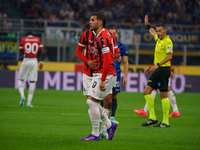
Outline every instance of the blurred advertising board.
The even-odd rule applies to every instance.
[[[76,90],[82,90],[82,82],[83,84],[82,72],[62,72],[58,71],[54,72],[45,71],[43,72],[39,72],[38,75],[38,81],[36,85],[36,88],[41,88],[46,90],[50,89],[63,90],[67,90],[71,91]],[[175,79],[171,80],[171,85],[172,89],[175,93],[192,92],[200,92],[200,76],[184,75],[180,74],[176,74]],[[130,92],[143,92],[144,89],[147,83],[147,82],[149,75],[146,75],[142,73],[128,73],[128,78],[127,76],[128,83],[126,87],[124,87],[122,83],[117,83],[122,85],[121,86],[121,90],[123,91]],[[0,78],[0,87],[18,88],[18,78],[19,72],[17,69],[16,71],[0,70],[0,76],[4,78]],[[24,87],[28,89],[28,82],[24,82]],[[123,78],[125,74],[121,73],[121,78]]]

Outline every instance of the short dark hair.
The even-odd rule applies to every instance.
[[[162,26],[163,28],[164,29],[165,29],[165,25],[162,23],[158,23],[156,27],[158,27]]]
[[[105,28],[107,20],[106,22],[106,18],[103,12],[94,12],[93,11],[92,16],[97,16],[97,19],[102,21],[102,25],[104,29]]]
[[[33,35],[33,32],[32,31],[28,31],[26,34],[26,36]]]
[[[119,32],[117,30],[117,27],[115,26],[111,26],[110,29],[115,29],[117,31],[115,32]]]

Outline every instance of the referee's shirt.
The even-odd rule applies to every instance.
[[[173,52],[173,44],[169,36],[164,37],[162,40],[159,39],[157,34],[155,34],[154,37],[154,39],[156,42],[154,57],[154,64],[157,65],[155,64],[159,63],[166,58],[168,54],[172,54]],[[160,66],[162,67],[170,67],[170,61],[169,61],[164,64]]]

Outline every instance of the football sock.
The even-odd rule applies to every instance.
[[[149,119],[155,120],[156,118],[154,107],[154,102],[153,98],[151,94],[147,94],[149,95],[144,95],[145,99],[149,109]]]
[[[169,119],[168,114],[169,116],[169,111],[170,107],[169,100],[168,98],[165,98],[161,100],[162,104],[163,114],[163,119],[162,123],[167,124],[168,126],[169,122]]]
[[[18,81],[18,86],[19,92],[22,98],[23,96],[24,98],[24,92],[23,81],[19,80]]]
[[[31,83],[30,81],[29,85],[29,89],[28,98],[27,104],[30,105],[31,105],[31,103],[34,92],[35,86],[34,88],[35,84],[36,83]]]
[[[173,92],[171,91],[168,92],[168,97],[171,105],[173,109],[173,112],[178,112],[178,108],[176,102],[176,98]]]
[[[107,129],[111,127],[111,122],[109,118],[108,118],[110,110],[109,112],[109,110],[104,108],[100,105],[99,104],[99,108],[101,116],[102,121],[102,123],[103,121],[102,126],[104,123]],[[106,113],[108,113],[108,117],[107,114]]]
[[[103,121],[102,124],[101,131],[106,131],[107,129],[106,125],[105,125]],[[109,111],[111,111],[105,108],[103,108],[105,112],[109,119]]]
[[[151,94],[153,98],[153,100],[155,100],[156,94],[158,92],[153,90],[151,93]],[[145,103],[144,112],[148,113],[148,108],[147,103]]]
[[[111,117],[115,117],[115,113],[117,108],[117,99],[112,99],[112,108]]]
[[[152,96],[155,101],[157,91],[153,90],[151,93]]]
[[[88,107],[88,111],[90,118],[92,126],[92,133],[93,135],[98,137],[99,135],[99,129],[100,115],[100,111],[99,106],[101,106],[97,103],[89,99],[87,99],[87,103],[89,108]]]

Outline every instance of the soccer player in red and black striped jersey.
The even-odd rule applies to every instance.
[[[44,49],[41,40],[37,37],[35,35],[34,37],[32,32],[27,32],[25,37],[22,38],[20,44],[19,48],[20,50],[20,55],[23,55],[24,53],[24,58],[19,71],[19,75],[18,86],[21,97],[20,104],[22,107],[25,100],[23,84],[23,81],[27,79],[28,75],[29,77],[29,89],[27,105],[25,106],[29,107],[33,107],[31,104],[32,98],[34,93],[35,83],[37,81],[38,77],[38,63],[37,59],[38,51],[41,50],[41,62],[39,67],[40,71],[43,67],[44,51]]]
[[[96,64],[97,65],[93,71],[92,84],[90,85],[90,89],[88,95],[87,103],[89,108],[88,112],[90,117],[93,129],[91,134],[90,134],[86,137],[79,140],[100,140],[99,129],[99,123],[101,118],[103,122],[106,125],[108,134],[108,140],[112,140],[114,135],[115,130],[117,126],[117,124],[111,122],[108,118],[105,111],[101,105],[98,103],[102,100],[108,95],[114,84],[116,80],[116,75],[114,65],[114,59],[116,56],[116,59],[121,59],[120,54],[116,54],[114,47],[115,47],[113,38],[109,31],[105,29],[106,20],[104,14],[100,12],[94,12],[91,17],[89,22],[90,26],[90,29],[94,31],[96,34],[95,46],[94,49]]]

